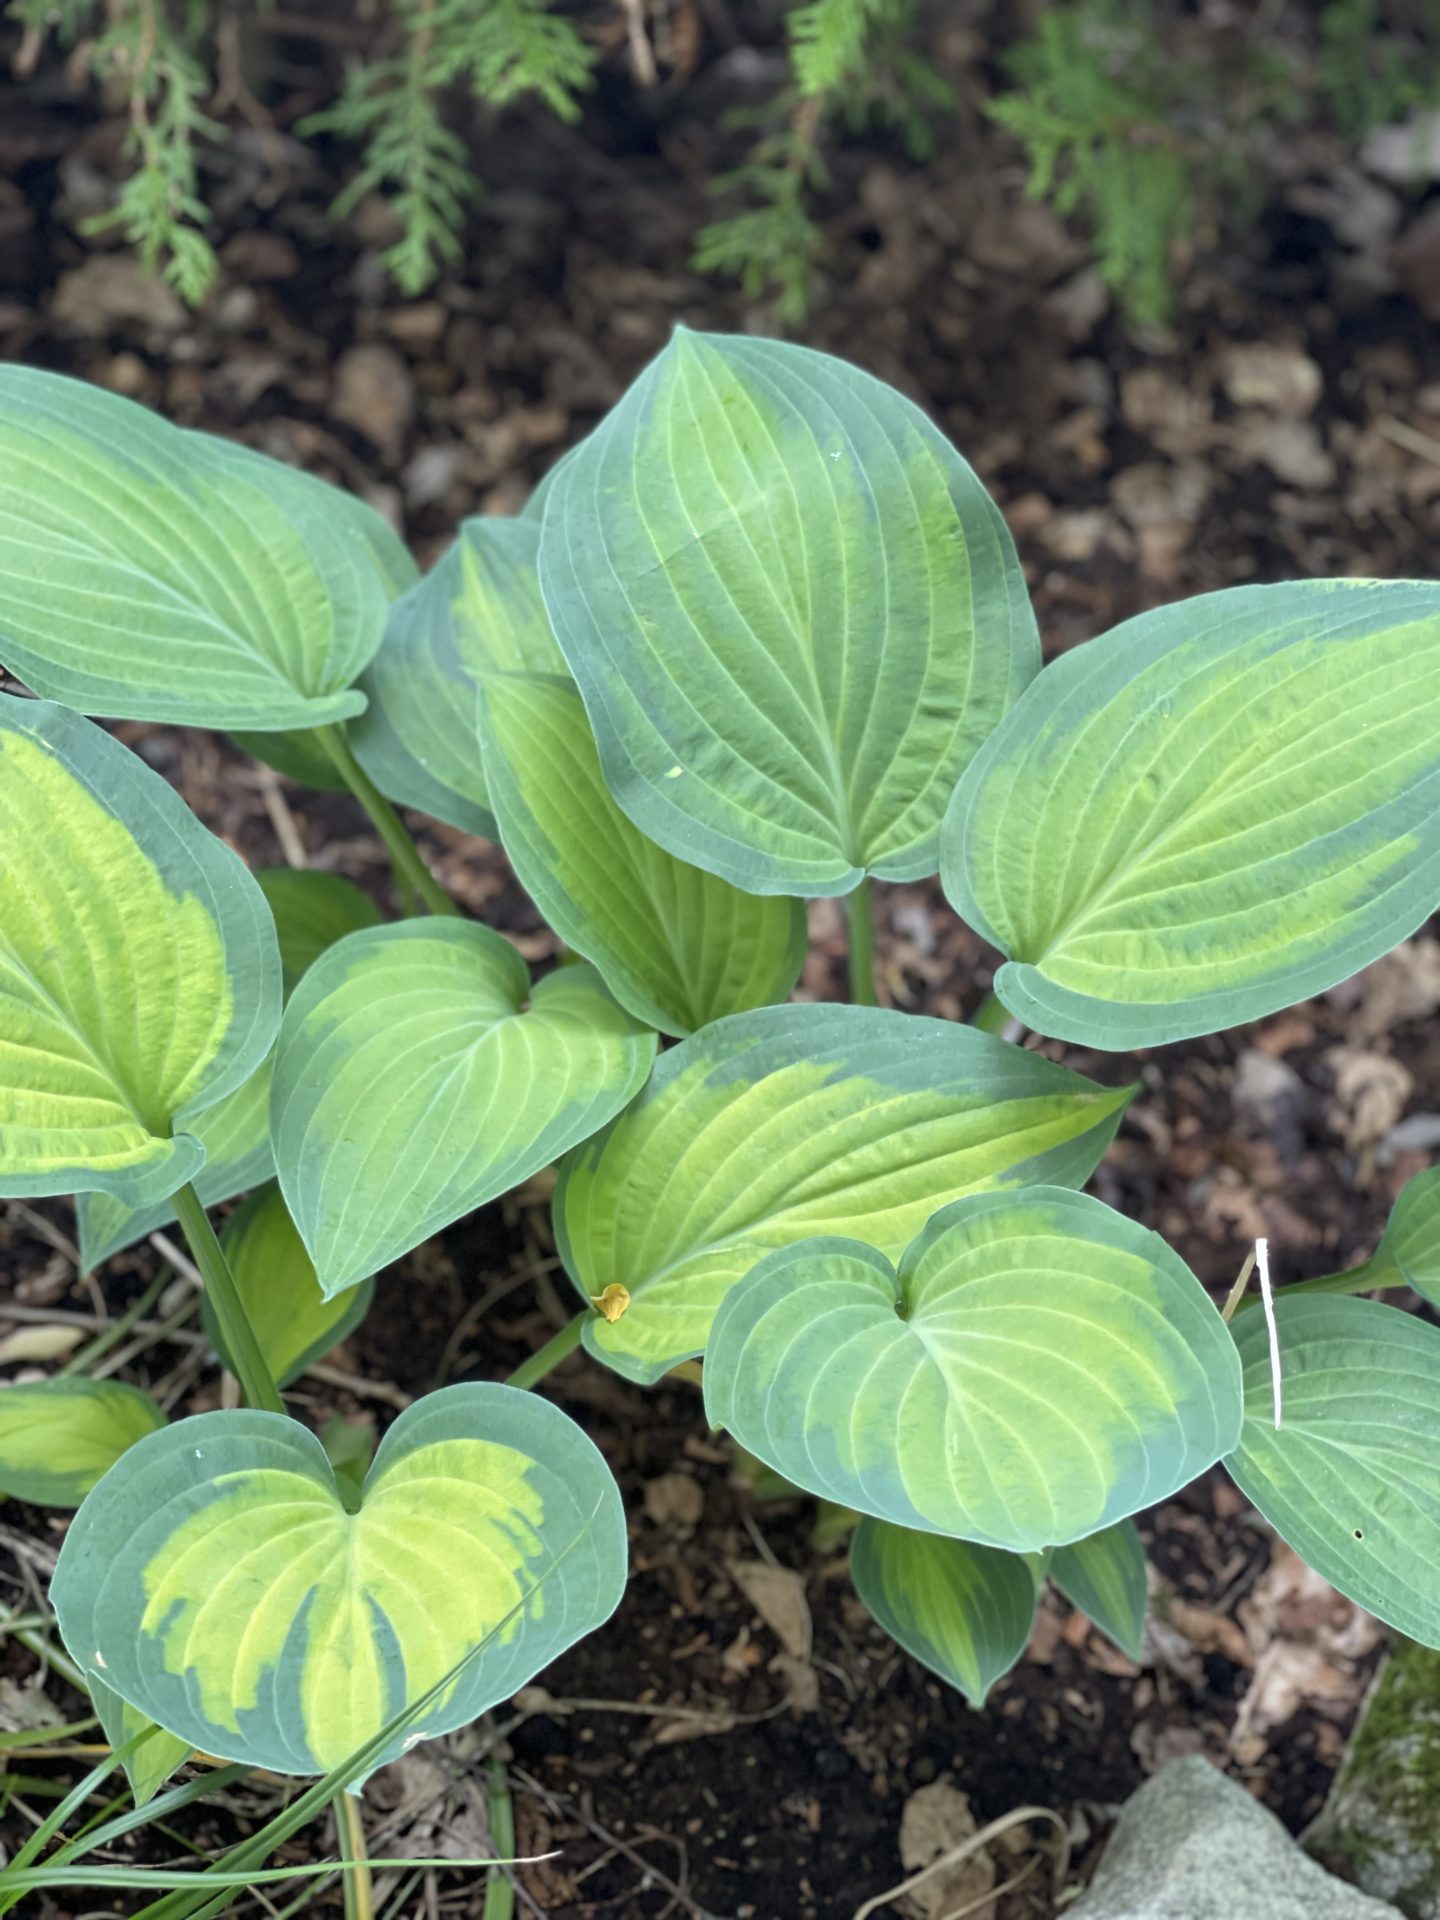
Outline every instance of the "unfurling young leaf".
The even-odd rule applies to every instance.
[[[1148,1603],[1148,1570],[1144,1548],[1133,1522],[1127,1519],[1056,1550],[1048,1563],[1048,1574],[1065,1598],[1132,1659],[1139,1660],[1142,1651]]]
[[[607,788],[583,703],[572,681],[557,676],[490,674],[481,682],[480,719],[487,783],[505,849],[518,877],[563,941],[597,965],[614,995],[638,1018],[666,1033],[688,1035],[716,1018],[786,998],[799,977],[808,938],[804,905],[798,900],[749,894],[677,858],[646,838],[620,810]]]
[[[848,1233],[896,1256],[943,1202],[986,1188],[1086,1180],[1111,1140],[1130,1091],[1108,1089],[981,1032],[941,1021],[857,1006],[791,1005],[730,1016],[662,1055],[640,1098],[609,1129],[572,1155],[563,1168],[555,1206],[557,1239],[571,1277],[585,1300],[621,1283],[632,1296],[625,1316],[612,1324],[597,1317],[584,1328],[586,1349],[629,1378],[651,1384],[680,1361],[704,1352],[714,1316],[729,1288],[770,1251],[821,1233]]]
[[[379,911],[362,891],[337,875],[277,868],[255,874],[275,919],[284,991],[287,996],[318,955],[347,932],[379,923]],[[205,1151],[205,1162],[193,1181],[203,1206],[217,1206],[270,1180],[275,1169],[269,1134],[271,1063],[268,1059],[244,1085],[201,1116],[191,1130]],[[75,1196],[82,1269],[90,1272],[115,1253],[175,1219],[169,1198],[137,1210],[110,1194],[91,1192]]]
[[[249,1080],[269,1052],[280,1014],[280,966],[273,923],[260,889],[238,858],[203,828],[168,784],[99,728],[58,706],[0,695],[0,1163],[0,1195],[46,1195],[100,1190],[135,1208],[153,1207],[197,1175],[205,1152],[187,1126]]]
[[[357,715],[366,703],[354,684],[381,642],[389,599],[415,577],[413,565],[386,523],[358,500],[301,472],[223,440],[178,429],[129,400],[51,373],[12,365],[0,367],[0,660],[37,692],[89,714],[258,730],[307,729]]]
[[[1236,1318],[1234,1332],[1244,1369],[1246,1416],[1238,1447],[1224,1462],[1243,1493],[1286,1541],[1337,1589],[1387,1623],[1428,1646],[1440,1647],[1440,1406],[1440,1329],[1388,1305],[1357,1298],[1316,1296],[1286,1300],[1275,1301],[1283,1392],[1282,1425],[1275,1428],[1266,1317],[1252,1312]]]
[[[533,987],[520,954],[501,936],[473,922],[412,921],[352,934],[329,951],[302,980],[285,1013],[272,1088],[272,1138],[281,1186],[327,1298],[362,1280],[442,1227],[529,1177],[610,1120],[641,1086],[654,1054],[657,1037],[618,1006],[590,966],[561,967]]]
[[[277,1186],[270,1185],[248,1197],[226,1223],[221,1239],[238,1291],[272,1377],[282,1389],[342,1341],[366,1317],[373,1299],[374,1283],[369,1279],[329,1301],[321,1293],[312,1263]],[[227,1366],[234,1366],[208,1295],[202,1297],[202,1315],[207,1335]]]
[[[1009,957],[994,986],[1007,1011],[1041,1032],[1109,1050],[1156,1044],[1248,1022],[1338,983],[1411,934],[1440,901],[1440,586],[1337,580],[1227,590],[1143,614],[1051,663],[987,740],[957,788],[945,821],[943,883],[957,912]]]
[[[626,1536],[618,1490],[593,1443],[554,1405],[510,1387],[470,1383],[419,1400],[390,1427],[367,1478],[358,1512],[347,1511],[320,1443],[296,1422],[258,1411],[198,1415],[129,1452],[73,1521],[51,1588],[65,1644],[81,1668],[170,1732],[209,1753],[290,1774],[319,1774],[346,1757],[502,1623],[509,1622],[396,1750],[466,1723],[516,1689],[614,1610],[625,1584]]]
[[[77,1508],[91,1488],[135,1442],[165,1424],[165,1415],[151,1397],[119,1381],[95,1381],[77,1375],[38,1382],[0,1385],[0,1492],[38,1505]]]
[[[983,1707],[991,1685],[1016,1664],[1027,1644],[1036,1608],[1037,1592],[1032,1570],[1023,1556],[970,1542],[903,1528],[868,1516],[860,1521],[850,1550],[850,1568],[857,1594],[881,1627],[912,1655],[962,1693],[973,1707]]]
[[[390,798],[422,810],[466,832],[494,839],[497,830],[475,724],[478,679],[487,672],[567,672],[541,599],[536,570],[539,527],[525,519],[477,518],[463,522],[458,538],[429,575],[391,608],[383,643],[363,682],[371,706],[350,734],[355,753],[371,777]]]
[[[1240,1371],[1229,1332],[1197,1279],[1161,1239],[1089,1197],[1056,1187],[973,1195],[939,1211],[905,1251],[897,1271],[883,1255],[854,1239],[815,1238],[775,1250],[729,1291],[716,1316],[704,1364],[707,1415],[753,1453],[809,1491],[882,1519],[1023,1553],[1075,1541],[1176,1491],[1234,1446],[1242,1416]]]
[[[1036,627],[1008,528],[974,474],[928,419],[898,392],[834,358],[781,342],[680,330],[599,427],[556,469],[545,500],[539,574],[555,635],[584,696],[607,780],[622,810],[660,846],[750,892],[824,896],[849,892],[867,874],[910,880],[936,871],[940,820],[955,779],[1040,663]]]

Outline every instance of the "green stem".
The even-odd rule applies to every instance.
[[[502,1858],[512,1858],[515,1851],[515,1833],[514,1812],[506,1766],[500,1759],[493,1757],[486,1761],[487,1806],[492,1850]],[[494,1867],[489,1871],[482,1920],[513,1920],[515,1905],[513,1884],[504,1868]]]
[[[354,756],[342,729],[334,724],[315,729],[317,739],[350,790],[366,812],[384,844],[399,881],[412,887],[433,914],[457,916],[460,910],[429,870],[395,809],[374,784]]]
[[[849,954],[850,998],[854,1004],[873,1006],[878,1004],[876,991],[873,910],[870,881],[866,876],[846,898],[846,908]]]
[[[1012,1017],[994,992],[988,991],[967,1023],[980,1031],[999,1036],[1003,1035]]]
[[[524,1389],[533,1387],[546,1377],[560,1362],[578,1347],[586,1321],[591,1317],[588,1311],[582,1309],[576,1316],[508,1377],[507,1384]]]
[[[333,1801],[337,1832],[342,1857],[354,1869],[343,1875],[345,1920],[374,1920],[373,1885],[370,1866],[368,1862],[359,1799],[343,1789]]]
[[[214,1309],[245,1398],[250,1406],[282,1414],[286,1411],[245,1309],[228,1262],[193,1185],[186,1185],[172,1198],[176,1214],[203,1279],[208,1296]]]
[[[163,1269],[129,1308],[93,1339],[78,1349],[59,1370],[60,1377],[70,1376],[83,1371],[114,1347],[137,1322],[146,1316],[172,1278],[170,1271]]]
[[[1396,1271],[1392,1279],[1377,1273],[1368,1261],[1358,1268],[1305,1281],[1292,1283],[1275,1290],[1274,1297],[1277,1303],[1304,1295],[1354,1295],[1407,1286],[1408,1282]],[[1252,1296],[1239,1302],[1238,1311],[1243,1312],[1258,1303],[1258,1296]]]

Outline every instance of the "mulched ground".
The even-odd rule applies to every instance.
[[[1206,1751],[1297,1828],[1317,1811],[1377,1646],[1371,1625],[1278,1550],[1218,1473],[1143,1520],[1159,1580],[1153,1640],[1138,1668],[1049,1599],[1025,1661],[977,1715],[874,1630],[848,1589],[842,1544],[814,1541],[812,1507],[756,1500],[684,1384],[646,1393],[575,1361],[546,1387],[592,1432],[618,1472],[631,1518],[633,1575],[621,1613],[486,1728],[419,1751],[371,1786],[366,1821],[390,1851],[484,1851],[479,1753],[499,1733],[512,1754],[520,1848],[561,1857],[519,1874],[521,1913],[841,1920],[902,1879],[901,1816],[963,1838],[962,1791],[981,1823],[1036,1804],[1062,1815],[1082,1866],[1117,1803],[1171,1754]],[[1440,237],[1417,205],[1327,142],[1292,133],[1260,225],[1196,252],[1173,330],[1136,331],[1117,317],[1074,237],[1023,198],[1017,156],[978,116],[977,3],[943,20],[936,51],[971,101],[923,171],[876,141],[843,152],[826,205],[831,254],[806,339],[856,360],[919,397],[979,469],[1013,525],[1052,652],[1157,602],[1233,582],[1314,573],[1428,573],[1440,525]],[[338,228],[326,216],[341,159],[298,147],[286,130],[313,102],[303,60],[265,126],[238,126],[212,167],[225,279],[198,316],[75,230],[107,190],[122,130],[56,68],[0,93],[0,353],[76,373],[345,482],[393,516],[428,561],[467,512],[510,512],[682,320],[721,329],[763,320],[685,264],[742,66],[721,25],[746,8],[705,8],[699,66],[649,97],[609,70],[580,130],[517,115],[482,150],[490,192],[470,223],[465,268],[418,302],[399,300],[376,265],[386,221],[372,205]],[[1249,1029],[1129,1058],[1044,1049],[1098,1078],[1144,1082],[1095,1184],[1102,1197],[1164,1233],[1209,1284],[1225,1287],[1262,1231],[1286,1280],[1348,1264],[1370,1250],[1394,1195],[1440,1140],[1440,941],[1422,937],[1347,988]],[[374,1314],[309,1391],[309,1412],[378,1419],[444,1379],[499,1377],[569,1312],[538,1185],[419,1249],[381,1282]],[[256,865],[298,858],[387,891],[380,851],[349,802],[277,782],[208,736],[119,728]],[[987,986],[993,958],[926,885],[879,890],[881,989],[892,1005],[961,1018]],[[67,1313],[118,1312],[156,1269],[150,1247],[117,1257],[88,1288],[65,1253],[65,1207],[0,1207],[0,1275],[22,1331]],[[554,947],[494,847],[416,822],[446,883],[542,966]],[[32,1592],[61,1526],[10,1505],[0,1516],[4,1598]],[[192,1410],[214,1403],[216,1384],[194,1346],[162,1344],[136,1358],[134,1374]],[[805,993],[844,993],[839,910],[820,902]],[[450,1872],[405,1896],[401,1913],[480,1913],[476,1877]],[[33,1708],[32,1659],[10,1643],[0,1663],[0,1725]],[[1020,1874],[1039,1852],[1000,1839],[954,1906]],[[1047,1869],[978,1911],[1010,1920],[1054,1913]],[[244,1827],[256,1804],[233,1796],[193,1829],[207,1843]]]

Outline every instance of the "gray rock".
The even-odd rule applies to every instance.
[[[1401,1920],[1397,1910],[1332,1877],[1306,1856],[1277,1819],[1202,1757],[1190,1756],[1172,1762],[1142,1787],[1125,1806],[1091,1887],[1081,1901],[1067,1910],[1068,1920]]]

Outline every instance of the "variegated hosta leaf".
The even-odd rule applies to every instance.
[[[521,955],[501,936],[478,924],[431,919],[353,933],[329,951],[302,980],[285,1013],[272,1088],[272,1138],[281,1186],[327,1297],[359,1282],[448,1223],[514,1186],[602,1126],[638,1091],[654,1054],[657,1037],[618,1006],[590,966],[561,967],[533,988]]]
[[[954,793],[943,837],[944,886],[956,910],[1009,957],[994,985],[1006,1009],[1043,1033],[1117,1050],[1213,1032],[1260,1016],[1336,984],[1409,935],[1440,903],[1440,585],[1335,580],[1230,589],[1144,614],[1050,664],[987,742]]]
[[[557,1234],[568,1271],[582,1294],[592,1300],[614,1285],[630,1295],[622,1317],[586,1323],[585,1346],[626,1377],[648,1384],[706,1347],[714,1314],[731,1286],[767,1252],[819,1233],[852,1234],[896,1256],[940,1204],[968,1192],[1040,1181],[1081,1184],[1090,1176],[1111,1139],[1131,1092],[1109,1089],[973,1029],[922,1017],[854,1006],[792,1005],[730,1016],[662,1055],[640,1099],[610,1129],[571,1157],[563,1169],[555,1206]]]
[[[1065,1598],[1132,1659],[1140,1659],[1148,1606],[1148,1569],[1144,1547],[1134,1523],[1128,1519],[1054,1551],[1047,1572]]]
[[[323,1358],[363,1321],[373,1300],[374,1282],[367,1280],[328,1301],[320,1291],[313,1264],[292,1221],[279,1188],[272,1184],[249,1196],[226,1223],[221,1239],[243,1305],[272,1377],[282,1389],[301,1376],[312,1363]],[[235,1370],[208,1293],[202,1296],[201,1309],[206,1333],[224,1363]]]
[[[536,571],[539,526],[520,519],[474,518],[463,523],[458,538],[431,573],[392,608],[383,643],[363,682],[370,704],[364,719],[350,730],[351,743],[364,768],[387,795],[466,831],[494,839],[496,830],[475,726],[478,677],[484,672],[567,672],[541,599]]]
[[[1286,1541],[1336,1588],[1387,1623],[1430,1647],[1440,1643],[1440,1330],[1394,1307],[1359,1298],[1317,1296],[1286,1300],[1276,1301],[1282,1382],[1282,1426],[1274,1427],[1269,1346],[1264,1315],[1254,1312],[1236,1318],[1234,1331],[1244,1369],[1246,1416],[1239,1446],[1224,1463],[1245,1495]]]
[[[491,799],[507,854],[520,881],[565,943],[594,962],[617,998],[639,1018],[667,1033],[685,1035],[724,1015],[785,999],[799,977],[808,936],[804,906],[799,900],[751,895],[677,858],[644,836],[618,808],[606,785],[585,709],[573,682],[556,676],[492,674],[481,685],[480,728]]]
[[[165,1424],[165,1414],[149,1396],[116,1380],[95,1381],[78,1375],[44,1381],[0,1386],[0,1492],[39,1505],[72,1508],[78,1506],[93,1485],[136,1441]]]
[[[973,1707],[982,1708],[992,1684],[1016,1664],[1027,1644],[1036,1608],[1037,1590],[1031,1567],[1023,1556],[970,1542],[903,1528],[869,1517],[861,1520],[850,1549],[850,1570],[857,1594],[880,1626],[913,1656],[963,1694]]]
[[[287,995],[320,953],[349,931],[380,922],[379,910],[355,885],[333,874],[286,869],[257,872],[255,876],[275,919],[284,991]],[[275,1170],[268,1127],[272,1062],[267,1060],[248,1082],[197,1119],[192,1132],[205,1151],[205,1162],[193,1183],[204,1207],[217,1206],[268,1181]],[[140,1210],[128,1206],[112,1194],[91,1192],[75,1196],[82,1269],[91,1271],[115,1253],[174,1220],[174,1207],[168,1198]]]
[[[618,1490],[592,1442],[554,1405],[504,1385],[470,1384],[446,1388],[412,1405],[388,1431],[365,1484],[359,1512],[347,1512],[320,1443],[297,1422],[260,1411],[217,1412],[188,1419],[129,1452],[72,1522],[50,1590],[62,1634],[76,1663],[158,1724],[207,1753],[289,1774],[325,1773],[376,1734],[386,1721],[445,1677],[479,1643],[490,1642],[397,1750],[467,1722],[518,1688],[614,1610],[624,1586],[627,1541]]]
[[[92,1674],[88,1681],[92,1705],[112,1750],[118,1750],[148,1728],[148,1736],[125,1764],[124,1768],[137,1807],[146,1805],[192,1752],[191,1743],[156,1726],[154,1722],[120,1698],[111,1688]]]
[[[1039,639],[1006,524],[969,467],[925,416],[899,393],[847,364],[793,344],[677,331],[670,345],[553,477],[544,506],[539,576],[556,636],[585,697],[608,783],[637,827],[675,854],[755,893],[830,895],[849,892],[867,871],[894,880],[935,872],[941,816],[957,776],[1039,665]]]
[[[374,901],[351,881],[333,873],[287,868],[261,869],[254,874],[274,917],[281,958],[284,994],[288,997],[320,955],[349,933],[381,924],[382,916]]]
[[[1234,1446],[1242,1416],[1240,1371],[1229,1332],[1197,1279],[1161,1239],[1089,1197],[1055,1187],[974,1195],[941,1210],[906,1250],[896,1271],[882,1254],[854,1239],[817,1238],[775,1251],[731,1289],[716,1316],[703,1370],[707,1415],[750,1451],[811,1492],[887,1521],[1023,1552],[1077,1540],[1178,1490]]]
[[[309,728],[358,714],[366,702],[353,686],[381,641],[389,598],[415,574],[397,539],[370,508],[306,474],[210,436],[181,431],[135,403],[77,381],[14,365],[0,368],[0,659],[35,691],[87,713],[231,728]]]
[[[96,726],[59,706],[0,695],[0,1195],[44,1195],[103,1190],[135,1208],[151,1207],[196,1176],[204,1150],[186,1128],[257,1071],[273,1040],[280,1012],[280,970],[274,927],[262,894],[236,855],[203,829],[168,783]]]

